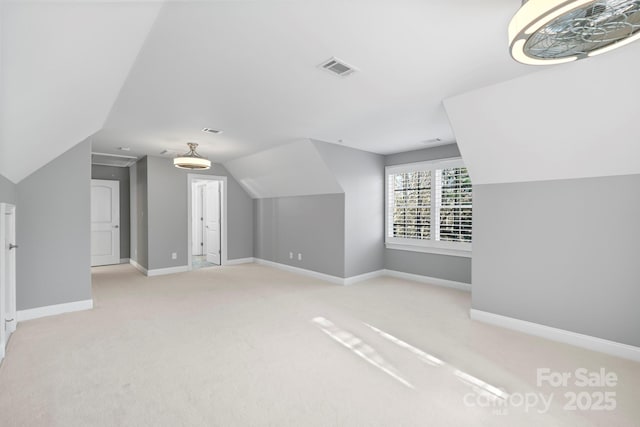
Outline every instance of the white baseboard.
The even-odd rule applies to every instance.
[[[471,284],[432,277],[409,273],[392,270],[384,270],[384,275],[409,280],[430,284],[438,286],[452,288],[469,292],[471,292]]]
[[[34,319],[49,316],[72,312],[93,309],[93,299],[88,300],[78,301],[74,302],[52,305],[17,311],[17,321],[20,322]]]
[[[129,264],[130,262],[130,258],[121,258],[120,260],[120,264]]]
[[[130,258],[129,263],[145,275],[149,277],[164,275],[177,273],[189,271],[189,265],[158,269],[154,269],[150,270],[145,268],[138,263]]]
[[[385,275],[385,270],[384,269],[362,274],[342,279],[343,281],[342,285],[351,285],[363,281],[383,276]]]
[[[130,259],[129,263],[138,270],[145,275],[147,275],[147,269],[142,266],[134,260],[132,259]]]
[[[255,262],[253,257],[248,257],[250,258],[245,258],[233,259],[227,260],[225,264],[224,265],[228,266],[235,265],[251,263]]]
[[[183,266],[171,267],[167,268],[148,270],[147,271],[146,275],[149,277],[178,273],[190,271],[188,264]]]
[[[471,319],[485,323],[521,332],[555,341],[627,359],[640,362],[640,347],[633,346],[578,333],[556,328],[496,314],[474,309],[470,309],[470,315]]]
[[[434,285],[462,290],[470,292],[472,288],[470,284],[442,279],[390,270],[383,269],[346,278],[339,277],[301,268],[279,263],[258,258],[254,258],[255,263],[269,266],[283,270],[327,281],[331,283],[342,285],[350,285],[373,278],[384,276],[389,276],[426,283]]]
[[[339,277],[317,272],[301,268],[266,260],[258,258],[255,258],[255,263],[272,267],[291,272],[315,278],[337,284],[344,285],[345,279]]]

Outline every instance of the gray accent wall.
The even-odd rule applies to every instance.
[[[472,283],[472,258],[390,249],[385,249],[384,254],[386,269],[465,283]],[[461,157],[456,143],[384,156],[384,165],[388,166],[457,157]],[[475,258],[476,225],[474,217],[473,258]],[[474,195],[474,213],[477,208]]]
[[[466,257],[462,257],[428,253],[390,249],[385,249],[385,268],[391,270],[424,276],[431,277],[465,283],[471,283],[471,259]]]
[[[148,212],[147,157],[144,157],[135,164],[130,167],[130,188],[131,202],[130,200],[131,241],[130,258],[147,270],[149,265],[148,258]]]
[[[183,170],[174,167],[171,159],[148,156],[146,160],[146,198],[142,193],[145,189],[140,185],[137,190],[138,206],[141,200],[147,200],[148,224],[148,266],[149,270],[182,266],[187,265],[188,235],[187,195],[188,189],[187,178],[189,173],[223,176],[227,176],[227,238],[228,252],[227,256],[228,260],[253,257],[253,203],[251,198],[222,165],[214,164],[210,170],[199,172]],[[138,161],[137,176],[138,182],[144,182],[143,164]],[[140,233],[140,227],[144,228],[144,223],[138,223],[138,243],[146,237]],[[177,252],[177,259],[173,260],[170,255]]]
[[[384,265],[384,158],[380,155],[329,143],[314,141],[316,148],[337,179],[344,192],[344,216],[345,230],[344,235],[345,257],[345,266],[344,277],[351,277],[383,269]]]
[[[0,174],[0,203],[6,203],[15,204],[16,196],[15,189],[16,191],[16,185],[12,182]]]
[[[18,183],[16,190],[17,209],[16,222],[16,239],[19,246],[16,263],[17,299],[17,309],[22,310],[57,304],[67,303],[91,299],[90,238],[90,211],[91,145],[88,140],[77,145]]]
[[[130,258],[130,172],[128,167],[119,167],[99,165],[91,165],[91,179],[112,180],[119,181],[119,202],[120,234],[120,258]]]
[[[259,199],[253,200],[255,222],[254,257],[339,277],[345,277],[345,194],[330,194],[328,195],[316,195]],[[298,262],[297,253],[302,253],[302,260]],[[294,253],[293,260],[289,255],[290,251]]]
[[[410,163],[434,160],[449,158],[460,157],[460,152],[456,143],[444,145],[416,150],[387,155],[384,158],[384,165],[389,166]]]
[[[473,281],[472,308],[635,346],[640,346],[640,264],[639,259],[640,219],[640,175],[474,186],[474,202]]]

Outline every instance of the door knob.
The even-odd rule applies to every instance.
[[[9,250],[16,249],[18,248],[18,245],[12,244],[10,242],[9,246]]]
[[[117,228],[115,229],[119,228],[119,225],[114,225],[113,228]]]

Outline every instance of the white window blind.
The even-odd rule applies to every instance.
[[[436,250],[424,250],[420,248],[440,248],[446,253],[458,251],[470,252],[472,239],[472,186],[467,169],[460,159],[449,159],[441,161],[416,163],[386,167],[386,245],[397,249],[416,250],[431,252],[441,252]]]
[[[431,170],[394,174],[391,183],[392,187],[389,192],[392,199],[393,211],[389,217],[391,229],[394,237],[422,239],[430,239],[431,233]]]
[[[466,168],[462,167],[452,168],[436,169],[436,217],[438,222],[435,239],[440,241],[463,242],[471,243],[472,233],[472,188],[470,179]]]

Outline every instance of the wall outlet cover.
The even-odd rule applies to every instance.
[[[175,252],[173,252],[171,256],[173,260],[176,260],[177,258],[177,253]]]

